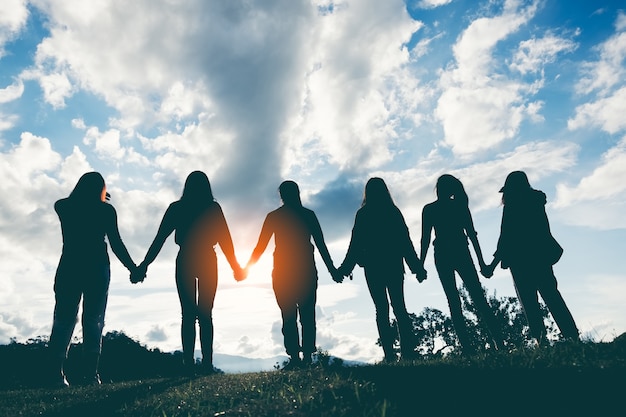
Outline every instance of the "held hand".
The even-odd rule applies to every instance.
[[[142,264],[141,264],[132,270],[131,269],[130,278],[130,282],[134,284],[138,283],[139,282],[143,282],[146,276],[147,268],[148,267]]]
[[[415,273],[416,278],[419,283],[421,283],[427,279],[427,272],[425,268],[422,268],[421,270]]]
[[[248,269],[247,265],[246,268],[242,268],[239,266],[233,270],[234,275],[234,279],[239,282],[245,280],[247,277],[248,273]]]
[[[334,268],[330,271],[329,271],[333,280],[338,283],[342,283],[344,279],[344,275],[341,274],[338,269]]]
[[[491,264],[492,265],[485,265],[481,266],[481,270],[480,271],[483,276],[488,279],[492,277],[494,273],[495,265]]]

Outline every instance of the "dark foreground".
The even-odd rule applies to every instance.
[[[324,356],[316,366],[304,369],[242,374],[220,374],[194,377],[176,375],[173,370],[127,364],[126,373],[109,362],[110,374],[105,372],[107,362],[116,356],[110,356],[103,365],[103,379],[108,382],[100,386],[81,386],[77,384],[65,389],[50,389],[42,385],[36,373],[8,376],[18,368],[15,363],[7,366],[7,351],[0,349],[0,359],[9,371],[3,373],[0,386],[0,416],[289,416],[417,416],[434,414],[438,416],[624,416],[626,412],[623,395],[626,384],[626,350],[623,341],[610,343],[586,343],[481,355],[476,357],[428,358],[406,363],[349,367],[331,363]],[[136,374],[143,372],[145,377]]]

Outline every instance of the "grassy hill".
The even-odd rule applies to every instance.
[[[178,374],[179,355],[148,350],[121,334],[108,334],[103,348],[102,375],[106,383],[97,387],[75,384],[66,389],[49,389],[41,384],[41,367],[45,366],[42,341],[0,346],[0,416],[306,416],[416,416],[434,413],[438,416],[481,415],[486,416],[592,416],[623,416],[626,410],[622,399],[626,382],[626,336],[619,337],[610,343],[557,343],[552,346],[508,352],[485,353],[469,358],[450,356],[443,358],[425,357],[416,361],[385,365],[344,366],[340,362],[332,362],[323,352],[319,352],[317,365],[308,369],[188,377]],[[70,352],[68,375],[78,381],[77,348]]]

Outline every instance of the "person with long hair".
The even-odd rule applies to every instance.
[[[272,276],[272,284],[277,303],[281,311],[284,346],[290,362],[285,366],[289,369],[303,364],[307,365],[312,362],[312,355],[316,350],[316,325],[315,310],[318,275],[314,257],[314,247],[311,241],[311,237],[334,281],[340,282],[344,279],[338,274],[326,245],[318,219],[314,212],[302,205],[299,188],[294,181],[288,180],[281,183],[278,191],[283,204],[278,208],[268,213],[265,219],[256,245],[246,266],[246,270],[256,263],[265,250],[271,237],[274,236],[275,249]],[[300,342],[297,319],[299,315],[302,338]]]
[[[356,214],[348,250],[338,271],[344,276],[350,276],[356,264],[363,267],[368,288],[375,307],[377,328],[384,354],[384,361],[393,362],[398,359],[393,347],[395,335],[389,321],[390,303],[397,321],[400,339],[401,355],[405,360],[413,359],[415,354],[415,341],[412,324],[406,308],[404,296],[404,261],[420,282],[426,279],[426,272],[421,261],[417,255],[410,237],[409,230],[402,214],[394,202],[387,186],[382,178],[374,177],[368,180],[365,187],[362,204]]]
[[[107,238],[114,254],[132,274],[136,267],[120,237],[115,208],[106,202],[109,196],[102,174],[95,172],[88,172],[81,176],[73,190],[68,197],[56,201],[54,208],[60,220],[63,244],[61,256],[56,272],[54,284],[55,304],[52,329],[48,345],[53,367],[53,384],[59,386],[69,386],[63,367],[75,326],[80,302],[82,297],[82,317],[84,372],[87,383],[101,384],[98,367],[102,344],[102,335],[110,281],[110,262],[105,237]]]
[[[236,280],[243,280],[243,271],[236,258],[230,232],[221,207],[214,198],[208,177],[202,171],[195,171],[189,174],[185,182],[181,198],[170,204],[165,213],[155,237],[138,269],[135,281],[143,280],[148,267],[155,259],[169,236],[175,231],[175,243],[179,245],[179,251],[176,258],[175,279],[182,312],[181,327],[181,334],[183,353],[183,363],[187,372],[193,372],[195,362],[194,355],[196,336],[196,321],[199,325],[202,360],[202,372],[213,373],[218,371],[213,365],[213,344],[214,332],[212,315],[218,280],[218,269],[215,245],[219,245],[233,271]]]
[[[491,276],[496,266],[500,264],[502,268],[510,270],[518,298],[527,319],[531,336],[540,344],[545,342],[547,334],[538,297],[540,293],[546,306],[552,315],[563,336],[568,339],[579,340],[579,332],[572,315],[558,288],[553,266],[561,257],[563,249],[553,236],[551,232],[545,206],[547,199],[544,192],[532,188],[524,171],[513,171],[507,175],[504,185],[501,189],[503,209],[500,234],[492,263],[485,269],[484,276]]]
[[[486,266],[469,208],[469,199],[462,183],[459,179],[449,174],[444,174],[437,179],[436,186],[437,200],[424,206],[422,213],[422,228],[420,256],[423,261],[427,254],[433,230],[435,235],[433,243],[435,265],[447,299],[454,328],[463,352],[474,353],[475,347],[469,334],[463,313],[461,300],[456,283],[456,273],[461,278],[474,305],[479,319],[489,332],[494,348],[499,349],[503,343],[501,332],[485,296],[484,290],[480,283],[477,271],[469,249],[469,241],[471,243],[482,271]]]

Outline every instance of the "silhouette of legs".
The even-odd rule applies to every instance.
[[[55,277],[55,306],[52,330],[48,346],[54,367],[53,374],[55,379],[59,379],[62,386],[67,384],[63,371],[63,363],[66,357],[76,322],[80,302],[82,296],[83,304],[82,324],[83,332],[83,350],[86,356],[85,369],[87,377],[99,383],[98,368],[98,363],[101,350],[101,344],[110,278],[110,270],[108,265],[97,268],[83,268],[61,262]]]
[[[273,287],[277,303],[281,311],[282,323],[282,332],[284,339],[284,345],[287,353],[293,361],[299,361],[299,353],[301,350],[306,361],[310,361],[311,355],[316,349],[316,327],[315,312],[317,281],[316,274],[306,278],[298,286],[297,281],[286,279],[283,277],[278,278],[274,274]],[[302,331],[302,343],[301,345],[297,323],[298,313],[300,317],[300,323]],[[296,282],[295,286],[292,282]]]
[[[447,265],[442,265],[442,262],[438,262],[436,257],[436,265],[439,277],[447,299],[454,328],[463,352],[467,354],[472,354],[475,350],[467,331],[465,320],[462,309],[462,305],[459,293],[456,284],[455,270]]]
[[[217,286],[217,259],[214,253],[206,253],[200,266],[194,266],[194,262],[187,259],[184,254],[179,253],[176,263],[176,281],[179,298],[181,305],[182,318],[181,323],[181,336],[183,352],[183,359],[185,366],[190,367],[194,365],[195,342],[196,338],[196,321],[198,321],[200,329],[200,338],[203,366],[212,369],[213,345],[214,332],[213,328],[212,313]]]
[[[397,357],[393,349],[393,344],[395,337],[393,330],[390,325],[389,318],[389,306],[390,302],[398,324],[402,356],[408,359],[413,357],[415,347],[412,326],[405,304],[403,285],[404,281],[402,276],[395,276],[389,279],[387,272],[381,271],[371,268],[365,268],[365,274],[368,288],[375,307],[376,315],[376,322],[378,331],[386,361],[395,361]]]
[[[478,275],[472,260],[470,258],[461,263],[458,269],[458,273],[463,281],[476,310],[478,318],[483,326],[488,330],[495,348],[498,349],[503,346],[503,336],[498,324],[485,295],[484,289],[480,283]]]
[[[538,298],[539,293],[553,317],[563,336],[578,341],[579,333],[576,324],[558,289],[552,266],[541,267],[521,265],[510,267],[518,297],[526,316],[529,325],[531,336],[541,342],[546,338],[546,330]]]

